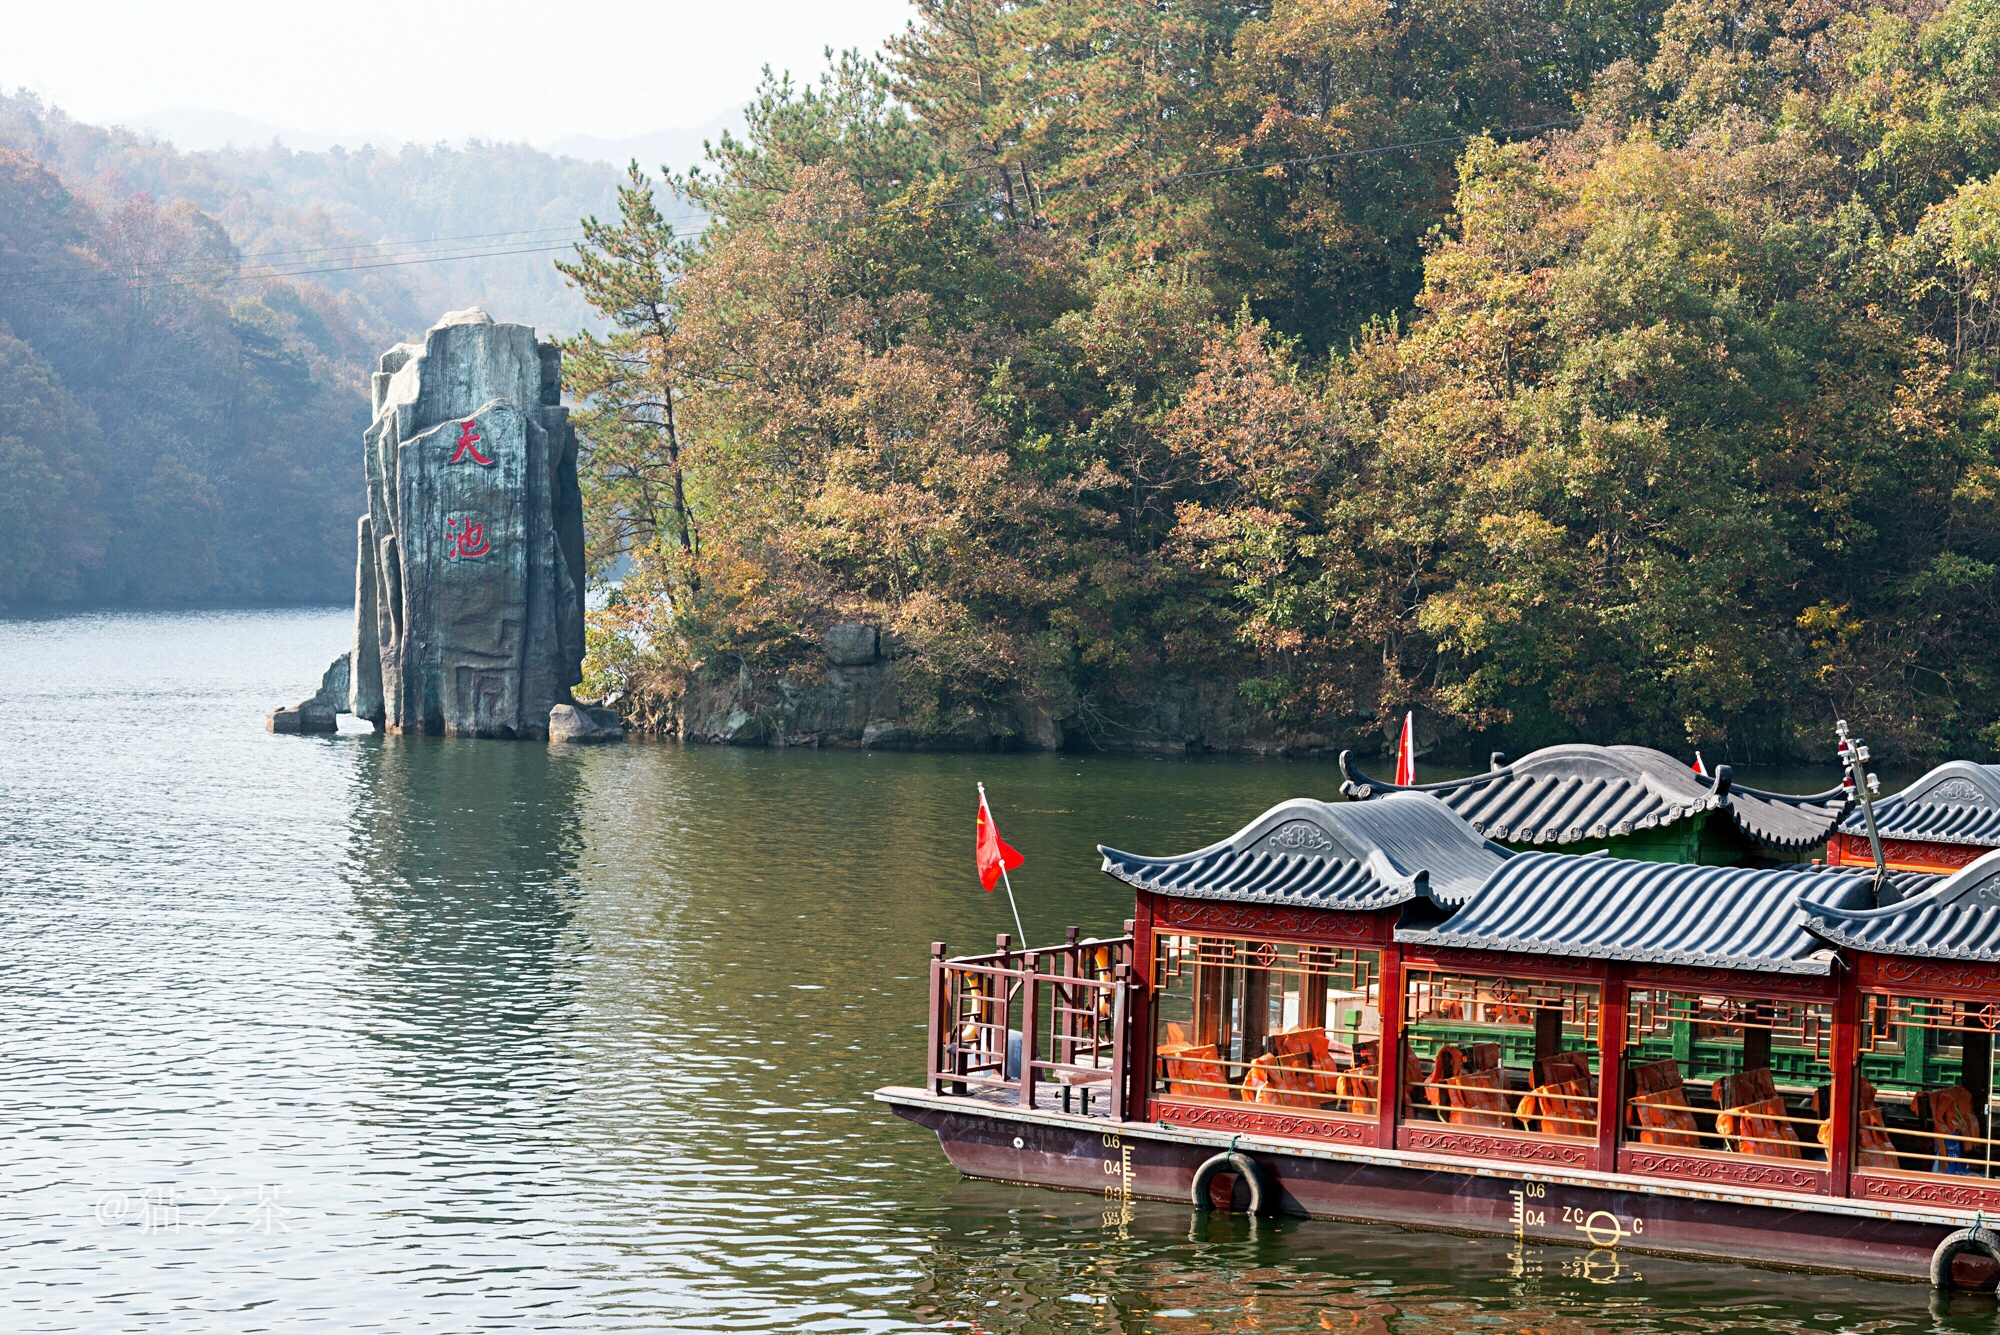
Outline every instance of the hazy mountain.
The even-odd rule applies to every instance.
[[[523,144],[415,145],[297,150],[261,136],[268,126],[239,118],[237,128],[261,137],[253,145],[187,153],[150,132],[83,124],[29,97],[0,97],[0,144],[33,155],[103,210],[141,193],[162,206],[183,198],[221,224],[247,264],[311,277],[323,287],[361,299],[381,324],[404,335],[420,332],[445,311],[480,304],[499,319],[526,322],[552,333],[574,333],[591,316],[552,264],[577,236],[581,216],[613,212],[618,169],[607,163],[553,155]]]
[[[609,163],[621,168],[634,159],[649,173],[659,174],[663,167],[679,175],[703,160],[703,142],[715,140],[725,129],[740,134],[743,128],[742,116],[734,111],[716,116],[698,126],[671,128],[639,136],[613,137],[570,135],[546,142],[540,147],[553,154]]]
[[[282,125],[231,112],[201,107],[173,107],[123,119],[122,125],[166,141],[184,153],[206,152],[228,148],[256,148],[279,142],[296,151],[318,152],[341,146],[353,147],[369,143],[391,153],[410,140],[386,130],[342,133],[329,130],[307,130],[296,126]]]

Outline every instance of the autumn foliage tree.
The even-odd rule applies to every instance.
[[[774,79],[690,193],[717,221],[700,242],[647,258],[673,308],[686,482],[701,531],[700,592],[626,645],[674,645],[683,674],[810,669],[816,637],[835,618],[873,619],[905,642],[942,739],[956,712],[1022,696],[1099,742],[1140,726],[1171,682],[1215,682],[1277,734],[1324,743],[1364,739],[1409,706],[1511,748],[1574,737],[1774,755],[1808,750],[1835,711],[1863,718],[1885,748],[1926,755],[2000,746],[1999,577],[2000,3],[1956,0],[1942,9],[1685,1],[1585,7],[1191,3],[1161,6],[925,0],[880,64],[850,52],[810,89]],[[608,528],[638,512],[607,485]]]

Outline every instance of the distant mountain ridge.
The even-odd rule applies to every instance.
[[[217,153],[264,150],[277,143],[296,153],[324,153],[341,147],[351,153],[367,147],[392,155],[423,141],[382,128],[363,131],[338,131],[289,126],[212,108],[171,107],[122,120],[119,124],[167,141],[183,153]],[[743,133],[742,114],[732,111],[718,114],[697,125],[673,127],[638,135],[596,135],[572,134],[533,143],[532,147],[552,156],[602,163],[621,169],[635,159],[650,173],[666,169],[681,174],[704,158],[704,143],[716,140],[725,131]]]
[[[0,145],[26,153],[56,170],[70,187],[104,209],[142,192],[161,205],[183,198],[221,224],[246,260],[275,259],[328,289],[359,298],[372,322],[401,338],[422,331],[443,311],[479,304],[499,318],[532,324],[545,333],[570,334],[587,325],[591,313],[553,266],[585,215],[612,212],[620,170],[610,164],[554,155],[522,144],[415,145],[299,150],[274,142],[189,153],[140,130],[84,124],[29,97],[0,95]],[[258,122],[237,118],[244,131],[264,128]]]
[[[424,331],[443,312],[475,304],[553,335],[576,331],[588,313],[553,267],[588,213],[614,212],[617,169],[513,144],[294,151],[280,144],[188,154],[145,132],[83,124],[29,97],[0,97],[0,608],[340,601],[352,595],[356,516],[363,510],[361,436],[368,419],[368,375],[385,346]]]

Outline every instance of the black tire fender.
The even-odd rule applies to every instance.
[[[1933,1254],[1930,1267],[1930,1282],[1934,1290],[1948,1292],[1953,1290],[1952,1263],[1958,1256],[1969,1253],[1982,1253],[2000,1265],[2000,1238],[1988,1229],[1976,1226],[1955,1231],[1940,1242]]]
[[[1214,1178],[1224,1171],[1236,1173],[1248,1186],[1250,1194],[1249,1212],[1254,1215],[1266,1215],[1276,1207],[1276,1191],[1266,1170],[1246,1153],[1232,1149],[1215,1155],[1203,1163],[1195,1172],[1190,1191],[1191,1201],[1196,1209],[1206,1211],[1214,1207],[1209,1195]]]

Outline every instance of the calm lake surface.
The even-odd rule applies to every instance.
[[[1016,882],[1030,939],[1118,929],[1130,895],[1096,871],[1095,843],[1178,853],[1226,834],[1280,798],[1338,794],[1332,764],[618,747],[561,750],[530,743],[267,735],[262,713],[305,694],[348,637],[346,612],[105,615],[0,623],[0,1122],[7,1144],[0,1214],[0,1329],[11,1331],[894,1331],[934,1327],[1013,1332],[1850,1332],[2000,1329],[1990,1297],[1934,1302],[1922,1288],[1295,1220],[1204,1219],[1174,1205],[1140,1204],[1129,1226],[1108,1228],[1095,1198],[961,1181],[927,1134],[880,1111],[868,1091],[920,1074],[927,942],[971,952],[1011,926],[1004,897],[980,894],[970,872],[973,781],[986,781],[1002,831],[1029,858]]]

